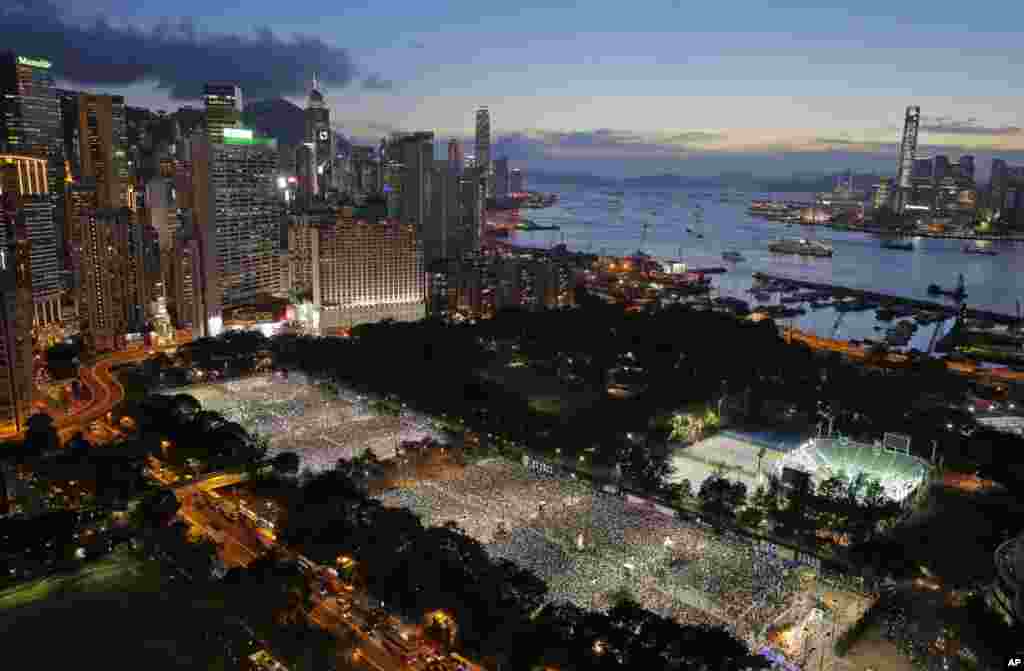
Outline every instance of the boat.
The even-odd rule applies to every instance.
[[[833,257],[833,252],[832,248],[819,242],[801,238],[799,239],[784,239],[775,241],[769,244],[769,250],[777,253],[794,254],[806,256],[825,257]]]
[[[703,239],[704,235],[701,233],[697,233],[696,237],[700,239]]]
[[[722,252],[722,259],[729,261],[740,262],[745,261],[745,259],[740,252],[732,250]]]
[[[994,249],[968,245],[963,246],[963,253],[991,256],[997,256],[999,252]]]
[[[912,242],[908,241],[887,240],[882,242],[881,247],[884,249],[907,251],[914,251],[914,246]]]

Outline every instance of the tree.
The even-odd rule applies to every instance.
[[[23,444],[23,453],[27,456],[37,456],[60,448],[59,438],[52,417],[45,413],[35,413],[28,418],[26,434]]]
[[[295,476],[299,470],[301,460],[298,454],[293,452],[282,452],[275,456],[272,461],[272,467],[278,474]]]

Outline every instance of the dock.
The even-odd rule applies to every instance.
[[[779,275],[773,275],[760,272],[754,272],[753,276],[755,280],[766,281],[775,281],[787,283],[797,288],[804,288],[830,292],[836,296],[853,296],[881,303],[900,304],[910,305],[917,308],[940,311],[951,317],[957,315],[958,308],[948,304],[875,292],[828,284],[805,281]],[[1017,323],[1018,319],[1012,315],[982,310],[967,309],[967,318],[993,322],[999,324],[1012,325]]]

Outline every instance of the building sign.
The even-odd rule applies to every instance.
[[[51,68],[52,64],[51,62],[41,59],[36,59],[19,56],[17,58],[18,64],[28,66],[46,69]]]
[[[253,131],[249,129],[227,127],[223,129],[223,136],[225,139],[248,140],[253,140]]]

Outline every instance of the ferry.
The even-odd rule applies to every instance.
[[[994,249],[968,245],[963,247],[963,253],[992,256],[998,256],[998,251]]]
[[[730,250],[722,253],[722,258],[727,261],[740,262],[745,261],[745,257],[738,251]]]
[[[769,250],[776,253],[795,254],[806,256],[825,257],[833,257],[833,252],[832,248],[822,243],[801,238],[802,239],[784,239],[775,241],[769,244]]]

